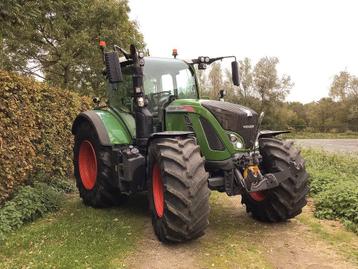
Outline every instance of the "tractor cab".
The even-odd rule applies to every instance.
[[[143,76],[144,99],[145,103],[153,118],[153,131],[156,132],[164,131],[164,127],[165,108],[175,99],[199,99],[198,87],[193,66],[182,60],[167,58],[144,57]],[[121,110],[132,112],[133,108],[132,104],[133,94],[133,85],[132,83],[133,69],[131,62],[122,59],[121,65],[123,66],[121,70],[122,72],[123,82],[110,86],[108,92],[110,105]]]
[[[165,109],[174,99],[198,99],[198,88],[193,67],[183,61],[175,59],[157,58],[145,57],[145,64],[143,70],[144,76],[143,80],[145,96],[148,103],[148,108],[153,117],[153,124],[154,132],[164,131],[165,126],[164,125]]]

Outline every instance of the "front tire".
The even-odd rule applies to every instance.
[[[300,155],[299,151],[292,146],[293,142],[284,141],[273,138],[263,138],[259,140],[260,148],[260,152],[263,158],[262,163],[260,167],[263,173],[272,173],[289,170],[293,163],[295,167],[294,172],[289,173],[290,176],[282,180],[279,186],[275,188],[266,191],[249,193],[245,191],[242,195],[242,203],[246,205],[247,212],[251,212],[252,216],[260,221],[273,222],[283,221],[294,217],[300,214],[303,208],[307,203],[306,197],[308,192],[308,175],[304,166],[304,160]]]
[[[148,173],[149,177],[148,186],[148,194],[154,232],[159,240],[163,242],[181,242],[191,240],[202,236],[209,223],[208,218],[210,210],[209,201],[210,192],[207,185],[208,175],[204,167],[204,160],[200,153],[200,149],[193,138],[162,138],[152,141],[149,148],[148,163]]]
[[[74,172],[76,180],[76,184],[79,191],[80,196],[83,200],[84,204],[94,207],[99,208],[107,207],[120,204],[125,198],[114,184],[114,179],[115,175],[112,163],[110,148],[101,145],[96,132],[88,122],[83,122],[76,131],[74,149]]]

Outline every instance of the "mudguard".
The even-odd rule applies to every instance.
[[[188,131],[165,131],[163,132],[152,133],[148,140],[147,144],[147,148],[149,147],[151,140],[156,139],[154,138],[174,137],[183,136],[181,137],[190,136],[196,137],[195,136],[194,132]]]
[[[82,122],[86,122],[90,123],[95,130],[98,136],[100,144],[104,146],[111,146],[117,144],[131,144],[133,139],[131,135],[125,125],[122,119],[109,110],[92,110],[80,113],[76,118],[72,126],[72,134],[75,135],[79,126]]]
[[[265,130],[261,130],[259,133],[259,138],[268,138],[276,136],[281,134],[290,133],[290,131],[279,131]]]

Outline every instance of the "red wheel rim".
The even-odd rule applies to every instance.
[[[86,140],[85,140],[81,143],[79,153],[79,171],[82,183],[87,190],[92,190],[96,182],[97,172],[97,161],[95,151],[90,141]]]
[[[161,177],[160,170],[159,166],[156,164],[154,164],[152,172],[152,184],[153,196],[154,204],[157,216],[160,218],[163,216],[164,210],[164,200],[163,185]]]
[[[263,201],[265,199],[265,195],[261,192],[251,192],[249,193],[251,197],[251,198],[258,202]]]

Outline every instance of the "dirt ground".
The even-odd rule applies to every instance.
[[[302,146],[307,148],[322,149],[326,151],[332,152],[349,153],[353,153],[357,154],[358,152],[358,139],[296,139],[294,140],[297,145]]]
[[[178,245],[168,245],[160,243],[154,236],[150,222],[146,224],[146,237],[142,239],[136,252],[125,260],[125,268],[151,268],[155,269],[168,268],[285,268],[358,268],[358,265],[352,262],[330,243],[316,235],[309,226],[302,223],[299,219],[294,219],[285,223],[275,224],[262,224],[253,220],[246,214],[245,209],[240,202],[240,197],[230,198],[223,194],[218,194],[217,203],[211,206],[216,218],[223,218],[229,221],[237,221],[239,226],[233,225],[225,226],[228,231],[222,231],[218,226],[220,222],[211,223],[205,236],[196,241]],[[211,258],[210,263],[206,262],[206,256],[217,255],[210,253],[210,245],[219,238],[219,233],[225,233],[222,238],[231,237],[216,243],[226,245],[238,245],[237,252],[227,251],[224,246],[224,254],[220,254],[217,261]],[[247,242],[253,242],[255,248],[253,252],[244,253],[246,256],[242,263],[239,261],[223,264],[224,259],[233,259],[248,247]],[[311,207],[307,205],[303,215],[312,219]],[[352,243],[353,248],[358,252],[358,237],[355,237]],[[252,254],[252,260],[259,259],[264,263],[249,262]],[[221,251],[223,249],[219,248],[215,250]],[[239,233],[239,237],[234,236]]]

